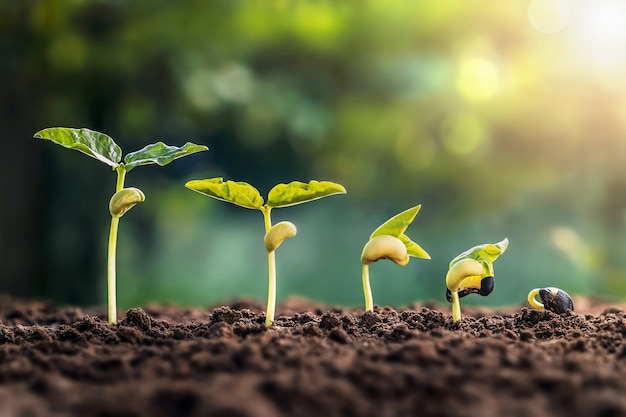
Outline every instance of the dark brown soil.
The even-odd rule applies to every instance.
[[[465,318],[458,324],[453,324],[446,306],[415,306],[405,310],[379,309],[374,313],[320,309],[297,301],[281,306],[275,327],[265,328],[261,304],[243,302],[213,309],[182,309],[163,307],[130,309],[118,325],[109,325],[93,311],[55,307],[42,303],[21,303],[9,298],[1,298],[0,307],[0,416],[96,416],[100,417],[169,416],[185,417],[200,416],[238,417],[253,416],[469,416],[474,417],[529,416],[626,416],[626,315],[622,310],[577,302],[578,312],[559,316],[549,312],[518,308],[497,315],[486,309],[464,309]]]

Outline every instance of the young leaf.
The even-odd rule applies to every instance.
[[[145,146],[143,149],[127,154],[124,159],[126,171],[129,171],[135,167],[142,165],[155,164],[162,166],[166,165],[178,158],[198,152],[208,150],[208,147],[187,142],[183,147],[170,146],[160,142]]]
[[[414,242],[409,238],[403,234],[398,237],[404,244],[407,249],[407,252],[409,256],[425,259],[431,259],[430,255],[419,245]]]
[[[406,247],[409,256],[426,259],[431,259],[430,255],[420,246],[407,237],[404,233],[414,219],[421,208],[421,205],[418,205],[394,216],[388,220],[375,230],[369,238],[372,239],[377,236],[388,235],[396,237],[402,241]]]
[[[342,185],[327,181],[320,181],[312,180],[307,184],[302,182],[294,181],[288,184],[278,184],[271,189],[268,195],[267,207],[286,207],[336,194],[345,194],[346,190]]]
[[[121,160],[122,150],[108,135],[85,128],[80,129],[59,127],[57,128],[48,128],[35,133],[34,137],[51,141],[66,148],[77,150],[105,163],[114,168],[118,165]]]
[[[507,238],[506,238],[501,241],[493,244],[488,244],[478,245],[467,250],[456,257],[451,261],[450,266],[451,267],[462,259],[472,259],[485,262],[489,264],[493,263],[507,248],[509,242]]]
[[[389,219],[375,230],[370,237],[371,238],[381,235],[389,235],[400,238],[414,219],[421,208],[421,204],[416,206],[398,214]]]
[[[260,209],[263,205],[264,201],[257,189],[251,185],[245,182],[223,181],[223,178],[216,178],[200,180],[191,180],[184,185],[190,189],[213,198],[235,204],[245,208],[254,209]]]

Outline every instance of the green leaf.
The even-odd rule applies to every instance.
[[[321,181],[311,180],[308,184],[303,182],[295,181],[288,184],[279,184],[273,187],[269,192],[267,205],[274,208],[291,206],[318,199],[335,194],[345,194],[346,190],[342,185],[327,181]]]
[[[488,266],[494,262],[500,255],[506,251],[509,242],[507,238],[506,238],[501,241],[496,243],[479,245],[473,247],[462,253],[453,259],[450,264],[450,267],[461,260],[466,259],[473,259],[487,264]]]
[[[135,167],[142,165],[155,164],[162,166],[166,165],[178,158],[198,152],[208,150],[208,147],[187,142],[183,147],[169,146],[162,142],[146,145],[143,149],[127,154],[124,160],[126,170],[129,171]]]
[[[430,255],[419,245],[414,242],[404,234],[407,228],[412,222],[421,208],[421,205],[417,205],[394,216],[377,228],[370,237],[370,240],[375,237],[383,235],[388,235],[393,236],[401,240],[407,248],[407,252],[409,256],[426,259],[431,259]]]
[[[405,232],[407,228],[412,222],[421,208],[421,205],[417,205],[394,216],[377,228],[370,237],[371,238],[381,235],[390,235],[398,238]]]
[[[190,189],[213,198],[235,204],[245,208],[254,209],[261,209],[264,202],[258,190],[251,185],[245,182],[223,181],[223,178],[216,178],[200,180],[191,180],[184,185]]]
[[[58,127],[56,128],[48,128],[35,133],[34,137],[37,138],[48,140],[67,148],[77,150],[105,163],[110,166],[115,168],[121,160],[122,151],[120,147],[114,142],[112,138],[105,134],[84,128],[80,129]]]
[[[414,242],[404,234],[398,237],[404,244],[407,249],[407,255],[415,257],[425,259],[431,259],[430,255],[419,245]]]

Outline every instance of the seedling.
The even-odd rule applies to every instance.
[[[260,210],[264,216],[265,228],[264,244],[268,253],[268,274],[269,278],[266,320],[266,326],[270,326],[274,321],[276,298],[276,274],[275,251],[285,239],[296,235],[297,231],[296,227],[293,223],[285,221],[272,225],[271,220],[271,209],[276,208],[288,207],[336,194],[346,194],[345,188],[339,184],[326,181],[320,182],[313,180],[308,183],[295,181],[288,184],[279,184],[273,187],[269,192],[266,204],[256,188],[245,182],[224,181],[222,177],[200,180],[193,180],[184,184],[187,188],[213,198],[231,203],[245,208]]]
[[[111,222],[108,246],[107,286],[108,290],[108,322],[113,323],[117,322],[116,311],[116,247],[119,219],[136,204],[145,201],[145,194],[137,188],[124,188],[125,177],[127,172],[140,165],[156,164],[162,166],[166,165],[176,159],[196,152],[208,150],[206,146],[193,144],[188,142],[183,147],[169,146],[161,142],[148,145],[138,151],[127,154],[122,163],[122,150],[108,135],[87,129],[61,128],[48,128],[35,133],[34,137],[49,140],[66,148],[77,150],[110,166],[117,174],[115,193],[110,200],[109,209],[112,218]]]
[[[381,259],[388,259],[400,266],[404,266],[408,263],[411,256],[424,259],[430,259],[430,255],[422,248],[405,235],[404,233],[419,211],[422,205],[418,205],[394,216],[388,220],[375,230],[364,247],[361,255],[362,271],[362,282],[365,300],[365,311],[373,311],[373,300],[369,278],[369,264],[377,261]]]
[[[552,287],[547,287],[545,288],[536,288],[530,291],[527,298],[530,305],[533,308],[541,310],[546,309],[558,314],[564,313],[569,310],[574,311],[574,305],[570,296],[564,291],[558,288]],[[536,300],[537,294],[542,302]]]
[[[493,290],[495,282],[494,277],[493,262],[508,248],[508,239],[505,239],[500,242],[492,244],[485,244],[476,246],[462,253],[453,259],[449,266],[449,270],[446,276],[446,287],[447,285],[446,297],[452,304],[452,317],[454,322],[458,321],[461,317],[461,312],[459,299],[469,294],[474,293],[484,296],[489,295]]]

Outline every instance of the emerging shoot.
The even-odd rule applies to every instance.
[[[505,252],[508,246],[508,239],[504,238],[501,242],[490,244],[478,245],[460,254],[451,261],[448,272],[446,276],[446,297],[448,301],[452,303],[452,317],[454,322],[457,322],[461,317],[460,303],[459,299],[469,294],[474,293],[484,296],[489,295],[493,290],[495,282],[494,277],[493,263],[501,254]]]
[[[564,291],[558,288],[552,287],[548,287],[544,288],[536,288],[530,291],[528,295],[528,302],[532,308],[541,310],[546,309],[555,313],[560,314],[567,312],[569,310],[574,311],[574,305],[570,296]],[[536,300],[537,295],[542,302]]]
[[[186,183],[186,187],[207,196],[246,208],[260,210],[264,217],[265,229],[264,244],[268,254],[268,296],[266,318],[265,325],[270,326],[274,321],[276,298],[276,269],[275,252],[285,239],[296,235],[297,231],[296,227],[293,223],[285,221],[272,225],[271,220],[271,209],[276,208],[288,207],[332,195],[346,193],[345,187],[332,182],[312,180],[308,183],[295,181],[288,184],[279,184],[270,189],[266,203],[255,187],[245,182],[224,181],[222,177],[200,180],[193,180]]]
[[[402,241],[396,237],[388,235],[381,235],[373,238],[365,245],[361,257],[361,263],[364,265],[368,265],[381,259],[388,259],[400,266],[403,266],[407,264],[409,260],[408,252],[406,247]]]
[[[166,165],[178,158],[198,152],[208,150],[206,146],[187,143],[182,147],[170,146],[160,142],[148,145],[138,151],[127,154],[122,163],[122,150],[108,135],[87,129],[61,128],[48,128],[35,133],[34,137],[51,141],[66,148],[77,150],[110,166],[117,174],[116,190],[109,203],[109,210],[112,217],[109,236],[108,251],[107,286],[108,290],[108,322],[113,323],[117,322],[116,287],[116,247],[119,219],[136,204],[145,201],[145,194],[137,188],[124,188],[125,177],[127,172],[140,165],[156,164],[162,166]]]
[[[421,207],[421,204],[394,216],[384,223],[373,232],[363,249],[361,256],[362,270],[362,282],[365,300],[365,311],[373,311],[373,300],[369,278],[369,264],[377,261],[381,259],[388,259],[400,266],[404,266],[408,263],[411,256],[425,259],[430,259],[430,255],[423,249],[404,234],[407,228],[415,218]]]

